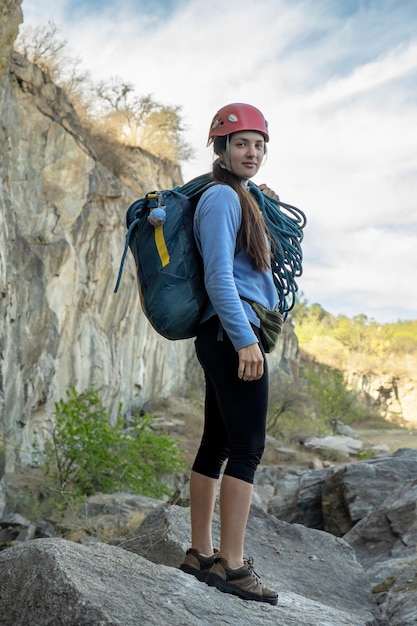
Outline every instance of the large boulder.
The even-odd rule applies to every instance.
[[[289,524],[279,520],[253,504],[250,514],[247,528],[246,553],[255,557],[255,569],[259,569],[264,581],[278,590],[283,600],[291,594],[322,605],[323,615],[330,608],[341,613],[339,624],[343,624],[344,613],[350,614],[352,619],[361,618],[364,624],[373,623],[373,603],[368,582],[354,555],[345,542],[326,533],[309,529],[301,525]],[[152,511],[138,529],[129,534],[119,546],[158,563],[178,567],[189,544],[189,510],[183,507],[165,506]],[[219,518],[216,513],[212,532],[218,540],[220,531]]]
[[[3,617],[2,626],[43,626],[47,624],[63,626],[136,626],[142,624],[159,626],[167,621],[173,626],[225,624],[260,626],[377,626],[378,622],[367,579],[351,548],[342,540],[321,532],[282,522],[258,509],[252,510],[249,520],[247,550],[256,556],[255,567],[259,569],[265,581],[279,591],[278,607],[244,601],[209,587],[177,569],[188,542],[189,511],[183,508],[163,506],[152,512],[138,530],[117,547],[99,543],[85,546],[58,539],[37,539],[0,552],[0,582],[1,586],[0,613]],[[140,551],[145,552],[151,559],[142,557]],[[216,519],[215,534],[219,528]]]
[[[366,569],[376,600],[389,624],[410,625],[417,623],[417,478],[399,484],[378,508],[356,524],[354,528],[343,538],[352,546],[359,561]]]
[[[284,521],[301,524],[308,527],[320,530],[324,530],[324,521],[322,507],[322,488],[328,469],[312,470],[303,470],[296,468],[276,468],[274,492],[268,503],[267,509],[269,513]]]
[[[325,530],[337,536],[343,536],[359,521],[379,507],[398,485],[417,476],[417,450],[404,448],[399,450],[392,455],[384,455],[360,462],[348,464],[333,468],[326,474],[322,491],[322,504]]]

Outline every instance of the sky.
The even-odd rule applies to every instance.
[[[56,0],[22,0],[25,26],[45,25],[51,20],[95,82],[117,77],[134,85],[138,95],[149,95],[162,104],[180,106],[185,128],[185,138],[194,150],[194,159],[181,165],[184,181],[210,170],[213,151],[206,147],[208,129],[213,115],[221,107],[232,102],[247,102],[260,108],[269,122],[268,158],[253,182],[268,184],[286,202],[304,210],[308,220],[303,243],[304,271],[298,282],[301,297],[335,315],[363,315],[380,323],[417,319],[417,2],[413,0],[209,0]]]

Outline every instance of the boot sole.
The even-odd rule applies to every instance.
[[[256,601],[270,604],[275,606],[278,602],[278,595],[270,597],[266,596],[260,596],[246,591],[236,586],[226,582],[214,574],[211,574],[206,576],[205,582],[210,586],[214,587],[223,592],[231,594],[246,600]]]

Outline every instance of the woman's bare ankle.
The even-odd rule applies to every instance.
[[[243,558],[241,557],[236,557],[232,555],[223,554],[221,550],[220,552],[220,556],[226,561],[229,568],[232,569],[238,569],[244,565]]]
[[[201,545],[203,544],[197,545],[192,544],[194,545],[191,546],[202,556],[207,557],[214,555],[214,551],[213,547],[205,546]]]

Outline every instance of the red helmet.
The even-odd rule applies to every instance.
[[[265,142],[269,141],[268,123],[259,109],[250,105],[242,103],[234,103],[222,107],[215,115],[210,126],[208,144],[216,137],[226,136],[233,133],[245,130],[255,131],[260,133],[265,137]]]

